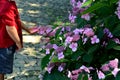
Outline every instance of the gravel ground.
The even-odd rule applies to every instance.
[[[56,21],[60,21],[58,20],[64,21],[64,22],[68,20],[68,11],[70,6],[69,4],[69,0],[16,0],[17,5],[19,10],[22,21],[29,27],[29,26],[40,25],[48,25]],[[40,70],[40,61],[42,58],[44,54],[41,54],[40,52],[41,48],[40,48],[42,44],[41,44],[39,40],[42,37],[38,35],[29,35],[25,33],[24,34],[26,35],[23,35],[24,41],[24,47],[21,51],[16,53],[15,56],[13,74],[7,75],[6,74],[5,80],[41,80],[43,79],[39,79],[38,76],[41,72],[42,73]]]
[[[52,23],[56,21],[68,21],[68,12],[70,8],[69,0],[16,0],[17,2],[17,3],[19,10],[21,18],[25,23],[31,26],[32,25],[47,25]]]

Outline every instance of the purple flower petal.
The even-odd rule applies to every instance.
[[[110,69],[108,64],[105,64],[101,67],[102,71],[109,71]]]
[[[50,49],[46,49],[46,54],[50,54]]]
[[[66,44],[68,44],[72,42],[73,37],[68,36],[65,41]]]
[[[95,35],[91,38],[91,42],[92,44],[99,43],[100,42],[96,35]]]
[[[59,52],[61,53],[58,53],[58,58],[59,60],[64,58],[64,56],[63,52]]]
[[[77,43],[73,43],[69,45],[69,48],[71,48],[73,52],[77,51],[78,44]]]
[[[54,50],[58,53],[60,53],[64,51],[64,47],[62,46],[61,46],[56,49]]]
[[[112,71],[112,73],[114,76],[115,78],[117,74],[120,70],[120,69],[116,68]]]
[[[78,41],[80,39],[80,35],[75,35],[71,36],[73,37],[72,41]]]
[[[100,79],[104,79],[105,78],[105,74],[103,72],[99,71],[97,71],[98,78]]]
[[[116,58],[113,60],[109,61],[109,64],[108,65],[112,68],[118,68],[118,59]]]

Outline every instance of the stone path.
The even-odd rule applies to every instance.
[[[70,0],[16,0],[17,4],[20,14],[21,18],[24,22],[25,23],[30,26],[33,25],[51,25],[53,22],[60,21],[66,22],[68,19],[68,11],[70,8]]]
[[[68,10],[70,5],[69,4],[69,0],[16,0],[17,5],[20,13],[21,19],[27,26],[42,25],[47,25],[52,23],[56,21],[63,21],[65,22],[68,18]],[[24,38],[24,47],[21,51],[16,53],[15,55],[14,66],[14,70],[13,74],[7,75],[5,80],[39,80],[38,76],[41,72],[40,71],[40,61],[43,55],[39,51],[41,50],[40,46],[42,45],[39,40],[40,38],[40,36],[36,35],[30,36],[32,35],[26,35],[25,33]]]
[[[7,75],[5,80],[40,80],[38,77],[38,76],[40,73],[40,61],[42,57],[42,53],[41,55],[39,51],[41,50],[40,45],[40,40],[39,42],[40,36],[31,36],[27,35],[23,37],[24,39],[24,46],[23,50],[20,50],[22,51],[16,53],[15,55],[14,66],[14,70],[13,74]]]

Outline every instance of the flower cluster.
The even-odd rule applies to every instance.
[[[79,43],[77,43],[81,40],[83,44],[84,45],[90,42],[92,45],[96,43],[99,43],[100,41],[100,40],[95,33],[93,29],[89,27],[79,28],[71,29],[71,27],[67,27],[69,26],[65,27],[61,27],[59,30],[61,31],[57,34],[59,34],[59,39],[58,41],[62,41],[62,45],[60,44],[51,44],[50,42],[46,44],[46,46],[44,47],[46,55],[51,55],[49,59],[50,61],[50,62],[47,67],[48,74],[49,73],[51,73],[52,69],[56,66],[58,67],[58,71],[62,72],[67,64],[65,63],[61,63],[51,62],[51,60],[55,57],[57,57],[58,60],[62,60],[62,59],[66,58],[66,54],[65,51],[66,53],[68,46],[72,51],[74,53],[78,50],[79,46]],[[90,71],[92,70],[96,70],[97,74],[99,79],[103,79],[105,78],[105,74],[102,72],[110,71],[111,69],[113,70],[112,73],[115,77],[120,69],[118,67],[118,59],[114,59],[116,60],[112,60],[107,64],[103,64],[105,65],[101,66],[100,70],[92,67],[81,66],[79,69],[71,71],[68,71],[68,77],[72,80],[77,80],[77,79],[79,75],[80,74],[84,72],[86,72],[88,75],[89,80],[92,80],[92,76],[90,76]],[[114,37],[110,31],[108,31],[110,30],[106,28],[102,30],[104,31],[103,32],[106,37],[106,38],[111,39],[117,43],[118,44],[120,43],[118,38],[112,38]],[[51,33],[54,30],[50,30],[52,31],[48,33],[47,34]],[[46,33],[47,32],[43,32],[42,34],[46,34]],[[39,32],[42,30],[40,29],[39,29],[40,31]],[[62,37],[60,37],[61,34]],[[56,33],[57,29],[55,32]],[[54,37],[56,36],[51,36]]]
[[[113,40],[116,44],[120,44],[120,42],[119,38],[115,37],[109,30],[108,28],[104,28],[103,33],[104,31],[104,40],[102,44],[102,46],[105,46],[109,44],[107,43],[109,40]]]
[[[58,67],[58,71],[61,71],[59,72],[63,71],[64,68],[66,64],[64,63],[49,63],[47,67],[47,70],[49,74],[50,74],[52,70],[56,65]]]
[[[59,60],[60,59],[64,58],[64,53],[63,55],[64,47],[62,46],[58,46],[55,44],[47,44],[45,48],[46,52],[46,54],[50,54],[50,50],[53,49],[54,49],[52,56],[56,54],[55,53],[57,54]],[[55,51],[55,52],[54,53],[54,51]]]
[[[65,37],[67,38],[65,39],[65,43],[67,45],[69,44],[69,48],[71,48],[73,52],[77,51],[77,47],[78,47],[77,41],[79,41],[81,39],[84,45],[90,39],[91,40],[91,44],[99,43],[100,41],[96,34],[96,36],[92,28],[87,28],[85,27],[85,28],[81,28],[79,29],[77,28],[73,30],[73,32],[72,33],[70,32],[71,34],[68,33],[65,34],[66,36]],[[66,34],[67,34],[67,35]],[[69,35],[68,34],[69,34]]]
[[[92,70],[94,69],[91,67],[87,67],[83,65],[79,68],[79,69],[71,71],[72,72],[68,71],[68,77],[72,80],[77,80],[79,75],[79,74],[84,73],[88,73],[89,74],[91,69]],[[88,74],[89,80],[93,80],[92,79],[90,76],[90,75],[89,76]]]
[[[120,70],[118,67],[118,63],[119,65],[118,60],[116,57],[116,59],[109,61],[109,63],[108,64],[104,64],[101,68],[102,71],[98,70],[101,72],[98,72],[98,78],[100,79],[104,79],[105,78],[105,74],[103,72],[111,71],[111,72],[114,76],[115,78],[117,74]]]
[[[108,72],[111,71],[111,74],[114,75],[115,78],[117,74],[120,71],[120,69],[118,68],[118,65],[119,63],[118,63],[118,59],[110,60],[108,64],[105,64],[100,68],[101,70],[96,70],[97,73],[97,75],[99,79],[105,79],[105,75],[104,72],[107,72],[108,71]],[[90,73],[92,70],[95,70],[93,67],[87,67],[83,65],[79,69],[76,70],[73,70],[73,71],[68,71],[68,77],[71,78],[71,80],[77,80],[78,79],[79,74],[82,74],[82,73],[87,73],[87,76],[88,76],[88,80],[92,80],[92,76],[90,76]],[[112,69],[110,70],[110,69]],[[111,70],[112,70],[112,71]]]
[[[117,10],[115,13],[118,17],[120,20],[120,0],[118,1],[118,5]]]
[[[91,28],[83,28],[77,29],[79,28],[73,29],[73,30],[72,32],[70,27],[62,27],[60,33],[58,33],[62,35],[62,32],[68,31],[64,34],[64,37],[59,37],[60,40],[58,41],[62,40],[63,43],[65,43],[61,46],[60,46],[56,44],[47,43],[46,47],[45,45],[46,54],[50,54],[50,50],[52,50],[54,54],[52,55],[56,55],[57,53],[58,59],[60,59],[64,58],[64,53],[67,47],[68,47],[74,52],[76,52],[78,47],[78,42],[80,39],[83,43],[84,44],[89,40],[91,40],[91,44],[99,43],[100,41],[98,37],[97,36],[96,34],[95,36],[94,30]],[[43,34],[45,34],[44,32]]]
[[[84,7],[82,6],[86,1],[87,0],[83,0],[82,2],[78,0],[79,1],[73,0],[70,1],[70,2],[73,8],[71,13],[70,11],[69,17],[69,21],[70,19],[71,23],[74,23],[76,18],[77,18],[77,14],[79,14],[86,10],[88,7],[89,6]],[[81,18],[82,18],[88,21],[90,20],[90,16],[88,12],[87,14],[82,15]]]
[[[89,3],[89,1],[85,0],[70,0],[70,2],[72,6],[73,7],[71,13],[70,11],[69,19],[72,23],[76,22],[75,26],[74,27],[70,26],[64,26],[58,27],[54,29],[47,27],[43,27],[39,28],[39,34],[44,36],[47,37],[47,42],[42,51],[47,55],[42,59],[48,62],[46,62],[42,61],[43,68],[47,67],[46,70],[50,75],[50,77],[54,75],[56,73],[61,76],[62,75],[61,80],[63,80],[62,76],[63,77],[68,79],[64,79],[66,80],[69,79],[73,80],[84,79],[84,78],[90,80],[106,79],[111,80],[111,78],[115,79],[118,77],[120,69],[119,70],[119,65],[120,56],[119,58],[120,45],[119,47],[120,41],[119,35],[120,29],[120,21],[118,21],[119,15],[117,19],[115,12],[118,16],[119,14],[119,7],[117,8],[117,12],[115,6],[117,1],[111,0],[105,0],[105,2],[108,2],[108,4],[104,4],[104,1],[100,0],[102,2],[90,0],[93,1]],[[109,12],[106,11],[113,6],[113,10]],[[87,6],[83,5],[86,3],[87,4],[92,4],[91,6]],[[89,15],[93,13],[92,17]],[[119,0],[117,4],[120,4]],[[104,15],[108,15],[107,17]],[[82,13],[86,12],[85,13],[85,14]],[[48,77],[49,79],[49,74]]]
[[[116,59],[109,61],[109,63],[108,64],[104,64],[101,68],[102,71],[107,72],[105,71],[110,71],[111,68],[112,72],[113,76],[114,75],[115,78],[117,74],[120,70],[118,67],[118,59],[116,57]],[[104,78],[105,78],[105,77],[104,76]]]

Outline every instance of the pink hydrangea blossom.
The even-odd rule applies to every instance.
[[[80,69],[75,69],[77,70],[73,70],[72,73],[72,74],[76,75],[74,74],[78,74],[82,72],[82,70]]]
[[[57,49],[58,48],[57,44],[53,44],[53,49]]]
[[[79,2],[78,0],[77,5],[76,7],[81,8],[82,4],[80,0]]]
[[[39,32],[37,32],[41,35],[46,35],[46,30],[50,27],[44,27],[46,26],[42,27],[39,27]]]
[[[82,41],[83,39],[83,44],[85,44],[87,42],[88,38],[83,38]]]
[[[80,32],[78,28],[77,28],[72,32],[75,34],[79,34]]]
[[[46,35],[49,36],[52,37],[50,36],[55,36],[56,32],[56,30],[54,30],[52,31]]]
[[[47,70],[49,74],[50,74],[55,65],[55,63],[49,63],[47,67]]]
[[[113,41],[115,41],[116,44],[120,44],[120,39],[116,38],[114,38]]]
[[[112,68],[118,68],[118,59],[116,58],[113,60],[109,61],[109,64],[108,65]]]
[[[70,0],[71,5],[74,6],[75,6],[76,2],[76,0]]]
[[[90,15],[89,14],[85,14],[80,17],[88,21],[90,20]]]
[[[74,23],[76,18],[78,18],[70,13],[69,16],[69,20],[72,22],[70,23]]]
[[[58,71],[62,72],[63,71],[63,67],[61,66],[59,66],[58,69]]]
[[[115,13],[118,17],[120,20],[120,0],[118,2],[117,12],[116,10]]]
[[[88,69],[87,67],[83,65],[79,68],[81,69],[88,73],[90,73],[89,67]]]
[[[92,28],[85,28],[84,32],[82,33],[84,34],[88,37],[90,37],[94,35],[94,32]]]
[[[79,31],[81,35],[84,31],[84,29],[82,28],[80,29],[79,30]]]
[[[101,68],[102,71],[109,71],[110,69],[108,64],[104,64]]]
[[[66,44],[68,44],[72,42],[73,37],[68,36],[65,41]]]
[[[113,36],[111,32],[110,33],[109,29],[106,28],[102,31],[104,31],[104,34],[106,34],[108,38],[113,38]]]
[[[50,28],[49,26],[46,30],[46,32],[47,34],[51,32],[52,30],[51,26]]]
[[[74,15],[78,15],[76,14],[80,13],[80,9],[79,8],[75,6],[74,8],[73,6],[72,13]]]
[[[44,31],[40,30],[42,31],[37,32],[41,35],[45,34],[45,31]]]
[[[63,36],[67,38],[68,37],[72,36],[73,34],[73,32],[68,32]]]
[[[80,39],[80,35],[75,35],[71,36],[73,37],[72,41],[78,41]]]
[[[70,30],[71,32],[71,27],[70,26],[66,26],[65,29],[65,30],[69,32]]]
[[[50,49],[46,49],[46,54],[50,54]]]
[[[105,74],[103,72],[99,71],[97,71],[98,78],[100,79],[104,79],[105,78]]]
[[[77,51],[78,44],[77,43],[73,43],[69,45],[69,48],[71,48],[73,52]]]
[[[49,43],[50,44],[48,44],[44,47],[47,49],[52,49],[53,47],[53,45]]]
[[[58,53],[58,58],[59,60],[64,58],[64,56],[63,52],[59,52],[61,53]]]
[[[117,74],[120,70],[120,69],[116,68],[115,67],[113,71],[112,72],[112,73],[114,76],[115,78]]]
[[[58,46],[56,50],[55,48],[56,53],[58,53],[63,52],[65,48],[62,46],[59,47]]]
[[[75,74],[77,75],[73,75],[71,76],[71,80],[78,80],[78,78],[79,74]]]
[[[58,71],[62,72],[63,71],[66,64],[64,63],[63,63],[58,67]]]
[[[91,38],[91,42],[92,44],[99,43],[100,42],[99,37],[98,39],[96,35],[95,35]]]

